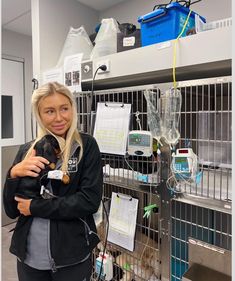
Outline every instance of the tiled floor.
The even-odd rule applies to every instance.
[[[8,231],[14,228],[15,224],[14,223],[3,227],[2,228],[2,260],[2,276],[1,280],[4,281],[18,281],[18,279],[16,269],[16,257],[13,255],[9,253],[9,247],[11,239],[12,234],[13,233]]]

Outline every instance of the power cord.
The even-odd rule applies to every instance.
[[[32,79],[33,85],[33,89],[32,94],[34,91],[34,90],[38,89],[38,80],[35,78]],[[31,111],[31,132],[32,140],[34,139],[34,135],[33,124],[33,115]],[[37,123],[36,125],[36,135],[37,133]]]
[[[96,75],[99,69],[103,70],[101,71],[105,71],[107,70],[107,66],[106,65],[102,65],[98,67],[95,72],[93,76],[91,88],[91,104],[90,119],[90,134],[92,134],[92,114],[93,104],[94,88],[94,83]]]
[[[105,239],[103,250],[102,260],[101,263],[99,275],[97,281],[100,281],[102,272],[103,266],[104,255],[106,250],[107,244],[107,240],[109,228],[109,219],[108,215],[104,202],[103,198],[102,201],[102,202],[104,210],[107,220],[107,225]]]
[[[103,199],[101,200],[102,202],[103,208],[107,219],[107,223],[105,239],[104,244],[103,250],[103,254],[101,262],[100,271],[98,277],[98,281],[102,278],[101,277],[103,266],[104,255],[106,251],[107,244],[107,240],[109,228],[109,219],[108,215]],[[105,65],[101,65],[95,70],[92,81],[91,94],[91,99],[90,122],[90,134],[92,134],[92,116],[93,104],[94,88],[94,84],[95,78],[99,69],[103,70],[101,71],[105,71],[107,70],[107,66]]]

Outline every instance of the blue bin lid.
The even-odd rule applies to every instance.
[[[168,5],[164,8],[160,8],[142,16],[139,16],[138,18],[138,22],[140,22],[140,23],[144,21],[151,20],[151,18],[156,18],[158,16],[164,15],[167,11],[168,10],[174,8],[182,11],[186,13],[187,15],[189,12],[189,8],[187,8],[183,6],[176,2],[175,2]],[[205,19],[204,18],[200,16],[200,17],[205,23]],[[192,11],[191,15],[195,14],[196,13]]]

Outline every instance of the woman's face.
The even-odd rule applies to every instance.
[[[65,96],[59,93],[55,93],[53,94],[48,96],[42,99],[39,103],[39,113],[42,122],[45,127],[46,128],[56,135],[65,138],[67,132],[71,125],[73,116],[72,107],[69,99]]]

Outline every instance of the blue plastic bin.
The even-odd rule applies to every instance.
[[[138,21],[141,26],[141,40],[142,46],[145,46],[177,38],[183,28],[185,22],[187,17],[190,10],[176,2],[171,4],[170,4],[163,8],[160,8],[156,10],[143,16],[138,17]],[[184,32],[181,37],[183,37],[192,32],[195,27],[195,12],[192,11],[190,16],[186,27]],[[206,22],[204,18],[200,16],[203,21]]]

